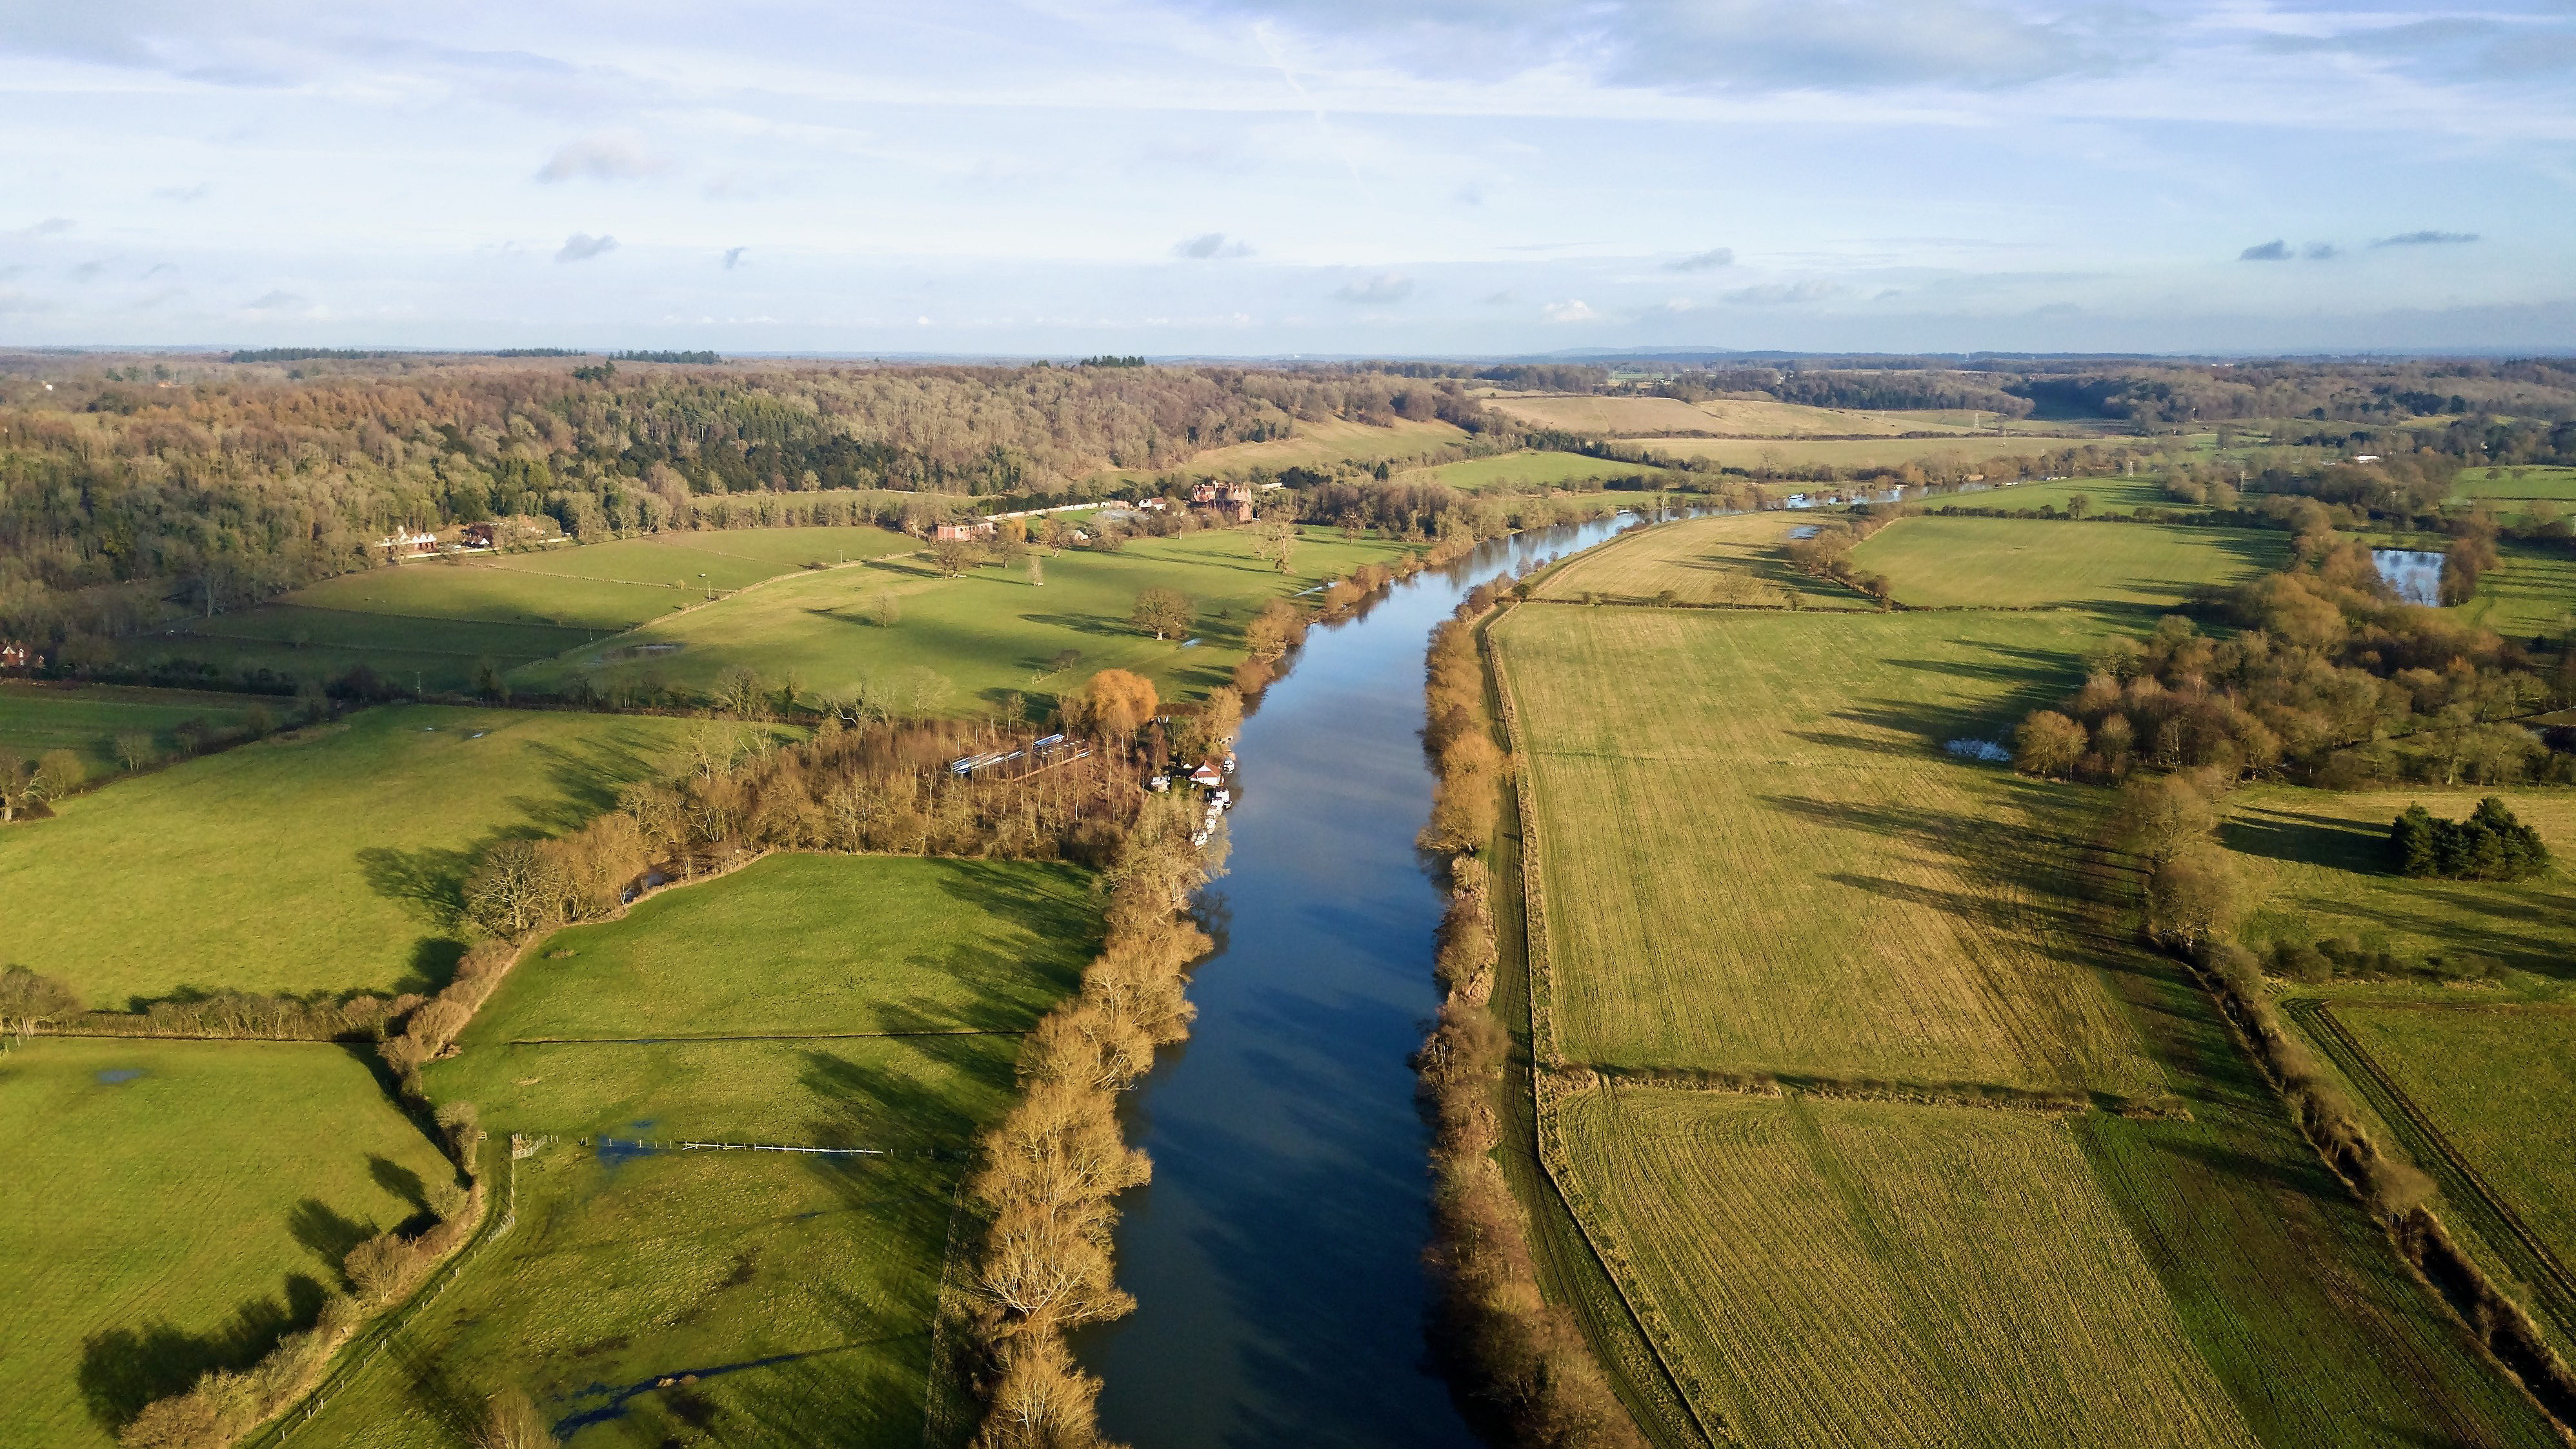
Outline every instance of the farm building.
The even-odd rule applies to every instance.
[[[971,522],[938,524],[933,537],[939,541],[980,541],[994,538],[997,526],[990,520],[979,520]]]
[[[426,532],[399,531],[380,540],[377,546],[393,557],[415,557],[435,554],[439,548],[436,536]]]
[[[459,542],[463,547],[488,549],[495,546],[497,539],[497,525],[489,522],[478,522],[465,525],[460,534]]]
[[[32,646],[18,641],[0,641],[0,669],[23,669],[32,667],[40,661]]]

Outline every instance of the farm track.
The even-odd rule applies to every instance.
[[[751,1041],[783,1041],[1026,1035],[1025,1030],[1005,1029],[947,1028],[943,1029],[787,1033],[670,1034],[641,1037],[551,1037],[505,1038],[501,1046],[574,1044],[641,1045]]]
[[[2411,1096],[2407,1094],[2333,1013],[2330,1001],[2308,998],[2285,1002],[2285,1007],[2361,1089],[2388,1122],[2435,1174],[2493,1249],[2506,1260],[2515,1276],[2528,1285],[2559,1333],[2576,1339],[2576,1277],[2543,1239],[2538,1236]]]

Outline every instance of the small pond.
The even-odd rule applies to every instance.
[[[2439,552],[2392,549],[2373,549],[2372,558],[2380,576],[2406,603],[2432,606],[2440,603],[2439,587],[2445,555]]]

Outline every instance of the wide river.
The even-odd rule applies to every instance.
[[[1476,583],[1608,539],[1632,518],[1491,542],[1457,565],[1401,583],[1355,618],[1314,629],[1288,677],[1272,687],[1242,733],[1230,871],[1199,902],[1220,950],[1196,970],[1194,1034],[1132,1094],[1130,1133],[1153,1159],[1153,1183],[1126,1196],[1116,1246],[1120,1282],[1139,1300],[1135,1314],[1079,1338],[1082,1361],[1107,1381],[1100,1404],[1105,1434],[1141,1449],[1250,1449],[1254,1446],[1475,1446],[1426,1349],[1427,1138],[1407,1061],[1439,1004],[1431,957],[1442,902],[1412,844],[1429,811],[1432,783],[1419,739],[1426,637]]]

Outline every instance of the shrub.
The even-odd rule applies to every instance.
[[[2552,857],[2535,830],[2519,821],[2497,796],[2483,798],[2469,817],[2457,822],[2434,817],[2420,804],[2412,805],[2392,823],[2387,850],[2390,869],[2408,877],[2505,881],[2524,879],[2546,870]]]

